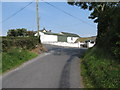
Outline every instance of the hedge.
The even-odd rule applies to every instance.
[[[2,50],[5,51],[6,51],[12,47],[16,47],[30,50],[35,48],[39,43],[38,37],[2,37]]]

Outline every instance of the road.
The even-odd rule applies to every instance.
[[[80,82],[80,59],[81,55],[85,52],[85,49],[71,48],[60,47],[56,46],[46,45],[45,46],[48,50],[49,51],[45,53],[32,60],[29,61],[23,65],[18,68],[7,73],[3,75],[2,82],[2,87],[5,88],[81,88],[82,86]]]

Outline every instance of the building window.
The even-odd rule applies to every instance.
[[[71,37],[71,40],[73,40],[73,37]]]

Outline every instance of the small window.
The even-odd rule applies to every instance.
[[[71,37],[71,40],[73,40],[73,37]]]

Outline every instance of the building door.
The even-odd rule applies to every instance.
[[[65,36],[58,36],[58,42],[67,42],[67,37]]]

